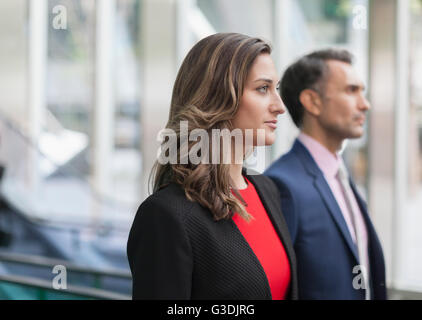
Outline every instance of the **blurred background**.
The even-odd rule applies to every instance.
[[[422,205],[422,9],[422,0],[7,0],[0,3],[0,299],[129,299],[131,292],[131,281],[126,255],[126,240],[137,207],[148,195],[148,177],[158,149],[157,133],[166,125],[173,82],[182,60],[192,45],[202,38],[216,32],[238,32],[267,39],[273,44],[273,57],[281,75],[286,66],[300,56],[313,50],[333,46],[349,49],[356,56],[356,67],[367,83],[367,95],[372,105],[364,138],[348,142],[343,154],[356,182],[369,204],[370,212],[383,246],[387,265],[387,282],[391,299],[422,299]],[[276,144],[265,150],[265,161],[257,167],[261,171],[290,148],[298,131],[287,114],[280,118]],[[66,265],[67,290],[52,290],[53,268],[58,265]]]

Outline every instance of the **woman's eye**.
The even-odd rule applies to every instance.
[[[268,90],[268,86],[264,86],[257,89],[257,90],[262,93],[266,93]]]

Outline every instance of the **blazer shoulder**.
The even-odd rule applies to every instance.
[[[184,195],[184,192],[175,185],[168,185],[147,197],[139,206],[133,220],[130,235],[132,236],[139,233],[137,232],[141,229],[146,232],[150,232],[161,229],[165,226],[173,227],[178,226],[183,226],[186,214],[190,211],[192,205]]]
[[[175,218],[181,219],[183,220],[188,212],[190,212],[194,204],[194,202],[188,200],[182,188],[178,184],[172,183],[167,186],[155,192],[145,199],[139,207],[137,214],[141,214],[140,213],[148,215],[153,213],[156,215],[171,215]]]
[[[301,161],[297,155],[291,152],[290,152],[277,159],[263,174],[270,178],[278,184],[277,182],[290,185],[295,185],[300,184],[309,177]]]
[[[186,217],[192,209],[193,203],[188,200],[184,195],[182,188],[175,185],[170,185],[154,193],[145,199],[138,208],[134,218],[132,224],[129,234],[127,247],[128,253],[132,252],[137,245],[139,239],[144,236],[154,238],[163,232],[174,234],[178,233],[187,239],[186,221]]]

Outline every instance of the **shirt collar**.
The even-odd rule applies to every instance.
[[[313,158],[320,169],[327,178],[335,177],[337,173],[342,160],[341,156],[338,153],[334,155],[324,146],[319,142],[305,133],[301,132],[298,139],[306,148],[310,153]]]

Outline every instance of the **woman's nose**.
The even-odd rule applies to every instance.
[[[270,111],[274,113],[281,114],[285,113],[286,109],[278,92],[274,94],[274,100],[271,106],[271,107]]]

